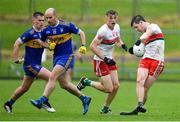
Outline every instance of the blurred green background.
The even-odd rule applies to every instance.
[[[180,0],[0,0],[0,87],[1,85],[0,94],[0,102],[1,106],[0,111],[0,120],[11,121],[45,121],[108,121],[154,121],[158,120],[159,121],[165,120],[166,121],[180,121],[179,112],[179,98],[177,93],[179,92],[180,68],[180,21]],[[141,114],[137,116],[128,117],[124,116],[119,116],[119,111],[130,110],[136,103],[135,87],[136,71],[139,59],[125,52],[121,49],[115,47],[115,59],[119,68],[120,89],[111,107],[113,111],[113,114],[105,116],[99,114],[99,110],[102,106],[106,94],[97,91],[91,88],[87,88],[82,92],[93,97],[90,109],[87,116],[85,117],[81,115],[81,103],[74,97],[60,88],[59,89],[58,82],[56,89],[50,99],[57,112],[53,114],[46,113],[45,111],[37,110],[29,104],[29,100],[33,98],[37,98],[42,94],[44,83],[40,80],[36,80],[29,92],[21,97],[14,106],[12,115],[7,114],[2,107],[3,103],[7,100],[14,90],[16,88],[21,84],[21,79],[23,75],[22,65],[18,65],[13,63],[12,53],[15,40],[26,30],[31,27],[31,14],[35,11],[39,11],[44,12],[48,7],[52,7],[56,9],[60,20],[61,19],[73,22],[86,33],[87,41],[87,54],[83,56],[83,64],[78,59],[75,63],[75,66],[73,80],[75,85],[82,75],[92,79],[97,79],[93,71],[93,66],[92,62],[93,54],[89,49],[89,45],[94,37],[98,28],[105,23],[105,14],[107,10],[112,9],[118,11],[119,15],[118,22],[121,28],[121,37],[129,48],[135,42],[139,35],[131,29],[130,22],[133,15],[140,14],[144,16],[147,21],[158,24],[165,35],[165,68],[163,73],[156,82],[149,94],[150,99],[148,101],[146,105],[149,111],[145,114]],[[44,66],[51,70],[52,68],[52,52],[47,50],[47,61],[43,62]],[[73,38],[79,48],[80,45],[80,41],[78,36],[74,35]],[[21,48],[20,56],[23,56],[24,52],[23,45]],[[132,82],[125,82],[127,81],[134,81]]]
[[[14,1],[8,0],[1,0],[0,3],[0,78],[10,78],[14,77],[23,76],[21,65],[17,65],[13,64],[12,51],[15,40],[26,30],[31,26],[31,14],[35,11],[39,11],[44,12],[47,8],[52,7],[56,9],[58,14],[59,18],[68,21],[74,22],[78,26],[86,33],[87,41],[87,47],[88,51],[87,55],[83,55],[84,61],[82,64],[78,60],[75,65],[75,69],[74,78],[79,79],[80,75],[85,75],[90,77],[95,78],[92,67],[92,60],[93,54],[88,47],[96,33],[97,29],[103,24],[105,23],[105,14],[107,10],[112,9],[118,11],[119,15],[118,22],[121,28],[121,37],[128,46],[128,47],[132,46],[134,42],[137,38],[138,34],[131,29],[130,25],[131,17],[136,14],[141,14],[145,17],[147,21],[159,24],[162,30],[165,34],[166,47],[165,51],[166,65],[164,73],[159,79],[166,80],[180,80],[179,72],[180,73],[179,66],[180,68],[180,52],[178,51],[180,48],[179,38],[180,32],[180,25],[179,21],[180,17],[180,0],[18,0]],[[119,73],[120,79],[125,79],[134,80],[136,76],[136,70],[139,59],[125,52],[121,49],[115,48],[115,57],[117,62],[119,66]],[[52,64],[52,52],[47,51],[48,55],[48,60],[42,64],[51,70]],[[73,39],[79,47],[80,45],[79,36],[73,36]],[[21,56],[24,52],[23,46],[21,49]]]

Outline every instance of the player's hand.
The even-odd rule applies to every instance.
[[[49,42],[49,50],[51,51],[55,49],[56,43],[54,42]]]
[[[127,52],[128,51],[128,47],[124,44],[122,44],[121,47]]]
[[[86,52],[86,48],[83,44],[79,49],[80,50],[78,50],[80,54],[85,54]]]
[[[133,51],[133,47],[130,47],[129,49],[129,53],[133,55],[134,54]]]
[[[141,40],[137,40],[135,43],[135,45],[139,46],[141,44]]]
[[[106,64],[111,66],[116,64],[116,62],[112,59],[106,57],[105,56],[104,61]]]
[[[17,64],[22,64],[24,62],[24,58],[20,58],[16,60],[13,62]]]

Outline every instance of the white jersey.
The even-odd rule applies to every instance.
[[[157,24],[151,24],[146,28],[149,29],[152,31],[153,35],[148,38],[148,39],[144,41],[145,43],[145,53],[143,57],[141,58],[149,58],[157,60],[164,61],[164,47],[165,43],[164,45],[165,41],[164,43],[164,37],[160,28]]]
[[[112,30],[106,25],[108,24],[105,24],[101,26],[97,32],[96,36],[94,37],[97,38],[100,40],[103,40],[100,42],[102,43],[98,45],[97,48],[102,52],[104,56],[112,59],[112,55],[113,49],[115,44],[114,43],[118,40],[116,39],[120,38],[120,28],[118,24],[115,24],[114,29]],[[101,59],[100,59],[96,54],[94,57],[95,60],[103,60]]]

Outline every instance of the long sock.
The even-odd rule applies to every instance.
[[[138,106],[143,107],[144,105],[144,103],[139,101],[138,104]]]
[[[110,108],[108,106],[104,106],[103,109],[108,110]]]
[[[11,99],[8,101],[11,106],[13,105],[15,101]]]
[[[44,96],[41,96],[39,100],[40,100],[41,103],[45,103],[44,102],[48,101],[48,98]]]
[[[91,86],[91,83],[92,81],[86,78],[84,81],[84,85],[87,86]]]
[[[84,96],[82,95],[79,97],[81,101],[83,100]]]

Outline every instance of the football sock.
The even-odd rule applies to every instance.
[[[92,81],[86,78],[84,81],[84,85],[87,86],[91,86],[92,84],[91,83]]]
[[[84,96],[82,94],[79,98],[81,99],[81,102],[83,100]]]
[[[11,99],[8,101],[11,106],[13,105],[15,101]]]
[[[103,109],[109,109],[109,107],[105,106],[104,105]]]
[[[143,107],[144,105],[144,103],[142,102],[138,102],[138,106]]]
[[[43,102],[48,101],[48,98],[44,96],[43,96],[39,99],[41,103],[45,103]]]

